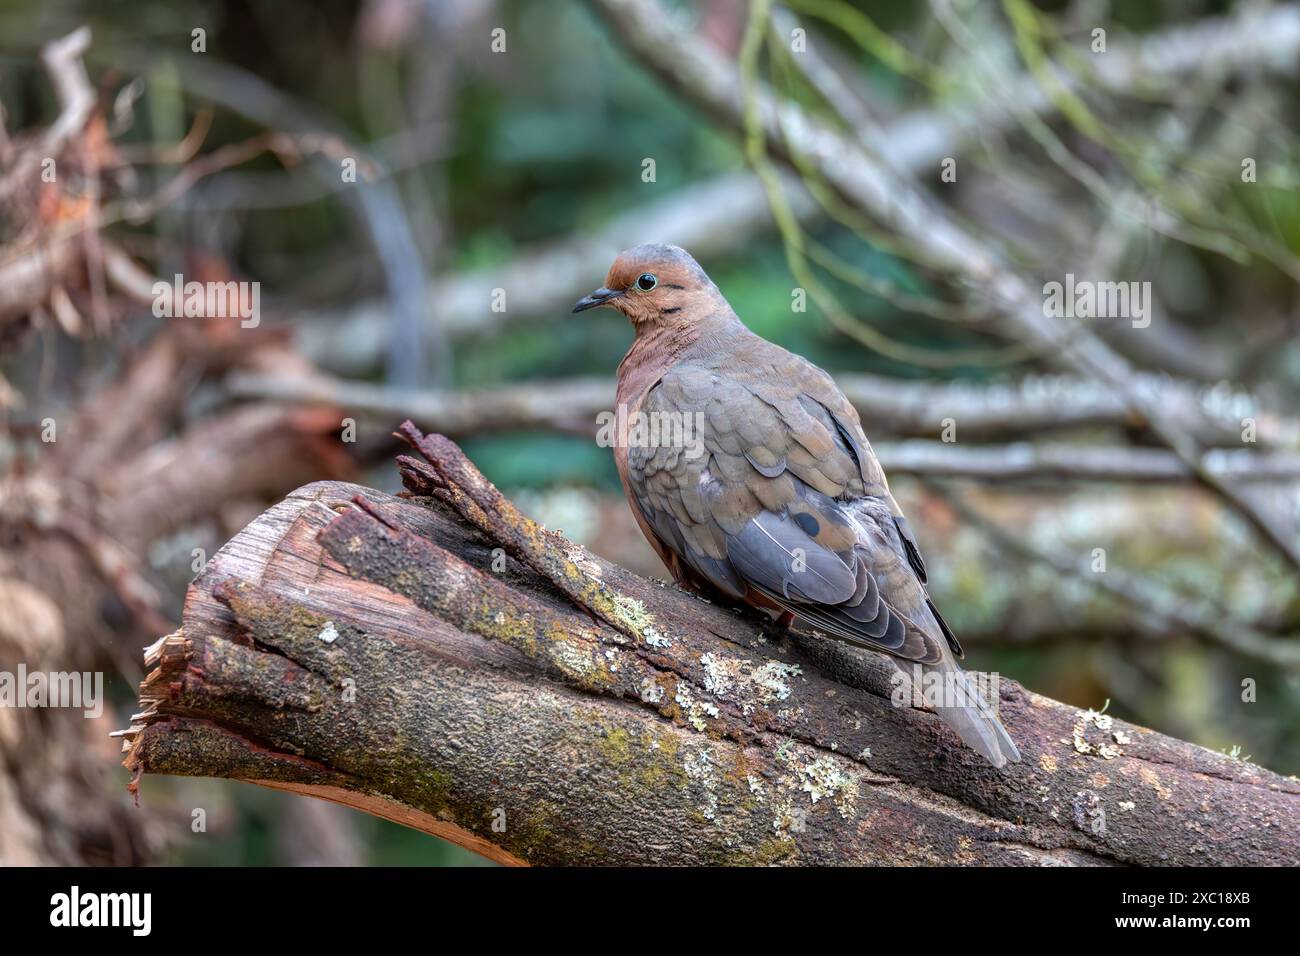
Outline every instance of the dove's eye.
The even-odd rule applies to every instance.
[[[657,285],[658,281],[655,275],[648,273],[642,273],[636,281],[636,287],[642,291],[648,292],[654,289]]]

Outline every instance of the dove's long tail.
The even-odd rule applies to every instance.
[[[994,711],[980,696],[972,679],[963,671],[950,654],[945,652],[943,660],[937,665],[917,665],[895,659],[894,664],[912,681],[917,666],[923,673],[922,699],[930,699],[927,686],[941,691],[942,696],[932,709],[955,731],[962,740],[996,767],[1001,768],[1008,762],[1019,762],[1021,757],[1017,747]]]

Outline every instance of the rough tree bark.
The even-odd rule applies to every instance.
[[[929,713],[890,704],[889,669],[881,659],[799,631],[780,637],[752,616],[629,573],[525,519],[445,437],[421,436],[408,422],[403,432],[426,459],[399,458],[407,493],[398,497],[335,481],[307,485],[257,519],[217,554],[188,592],[182,628],[149,648],[139,714],[124,735],[133,789],[144,772],[227,777],[332,800],[436,834],[504,863],[1300,864],[1300,781],[1105,716],[1081,712],[1002,680],[1001,713],[1024,753],[1024,762],[999,773],[966,748]]]

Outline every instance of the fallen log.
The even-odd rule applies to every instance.
[[[140,712],[123,735],[134,790],[145,772],[225,777],[331,800],[423,830],[505,863],[1112,865],[1300,864],[1300,781],[1091,711],[1082,712],[1001,680],[1000,710],[1025,759],[999,772],[968,750],[928,711],[891,704],[890,667],[880,658],[798,630],[780,635],[751,615],[624,571],[523,517],[445,437],[421,435],[407,422],[403,434],[424,457],[398,459],[407,491],[401,497],[335,481],[307,485],[256,519],[215,556],[187,593],[182,627],[149,648]]]

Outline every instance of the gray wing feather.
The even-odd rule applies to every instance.
[[[822,548],[797,525],[786,517],[763,511],[745,525],[739,535],[728,535],[728,556],[742,577],[788,599],[826,604],[839,604],[851,598],[857,589],[857,575],[838,554]]]

